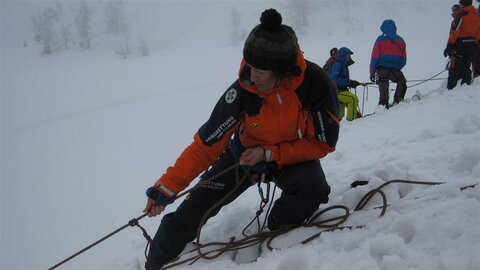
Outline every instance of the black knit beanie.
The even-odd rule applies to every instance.
[[[274,9],[268,9],[263,12],[260,19],[261,23],[252,29],[246,40],[244,47],[243,54],[245,61],[252,66],[259,69],[283,71],[288,71],[296,66],[297,59],[298,41],[294,31],[290,26],[283,25],[281,15]]]
[[[472,5],[472,0],[460,0],[459,3],[460,4],[464,6]]]

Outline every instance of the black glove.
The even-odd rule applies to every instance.
[[[370,75],[372,76],[370,76],[370,81],[374,83],[375,83],[375,76]]]
[[[349,87],[354,88],[355,88],[361,84],[357,81],[355,80],[350,80],[349,85]]]
[[[453,51],[453,45],[451,44],[447,44],[447,46],[444,51],[443,55],[445,56],[443,57],[451,56]]]
[[[146,194],[149,198],[154,199],[157,204],[166,206],[167,205],[173,203],[174,199],[172,198],[170,198],[165,195],[160,191],[154,187],[151,187],[147,189]]]
[[[445,57],[449,56],[451,52],[450,52],[448,48],[445,48],[444,52],[443,53],[444,57]]]

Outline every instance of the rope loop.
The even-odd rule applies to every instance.
[[[249,171],[251,167],[247,167],[241,180],[236,181],[237,185],[223,198],[209,209],[204,215],[197,231],[196,249],[187,252],[197,251],[197,254],[181,261],[177,258],[161,269],[168,269],[187,262],[193,263],[202,258],[208,260],[216,258],[228,251],[233,251],[259,244],[266,241],[266,245],[269,250],[279,249],[272,246],[273,240],[279,236],[301,227],[311,227],[315,226],[323,230],[301,241],[296,244],[305,244],[317,238],[324,232],[330,232],[336,230],[364,228],[366,225],[352,226],[339,226],[345,223],[351,214],[349,207],[342,205],[334,205],[323,209],[306,220],[303,224],[283,225],[279,229],[272,231],[264,231],[266,220],[272,206],[271,200],[262,226],[260,223],[260,216],[269,202],[262,199],[261,197],[260,208],[256,213],[255,218],[241,231],[245,238],[237,240],[235,237],[231,237],[228,242],[215,242],[204,244],[199,243],[202,227],[210,213],[224,202],[234,192],[250,177]],[[371,190],[364,195],[357,204],[353,212],[363,211],[381,208],[381,212],[379,218],[385,214],[388,204],[386,193],[381,189],[393,183],[399,183],[423,185],[437,185],[444,184],[444,182],[432,182],[408,180],[390,180],[376,188]],[[147,212],[142,215],[133,219],[123,226],[76,253],[50,268],[48,270],[54,269],[124,229],[129,226],[135,226],[139,227],[147,242],[145,249],[145,257],[149,263],[148,252],[149,247],[152,243],[152,239],[144,228],[139,224],[139,220],[147,216]],[[369,201],[377,194],[381,196],[382,200],[382,205],[378,207],[374,207],[370,209],[364,209]],[[340,208],[345,213],[330,218],[317,220],[326,213]],[[257,219],[258,232],[254,234],[248,235],[244,232]],[[230,170],[235,169],[237,173],[236,176],[238,179],[238,163],[204,181],[209,181]],[[220,248],[210,250],[205,252],[201,249],[209,246],[220,246]],[[193,189],[198,188],[198,185],[175,197],[175,200],[183,196]],[[460,190],[476,187],[477,183],[472,185],[461,187]],[[267,185],[267,194],[266,198],[269,198],[270,190],[269,185]],[[271,198],[275,197],[276,186],[275,184]],[[366,181],[361,184],[368,184],[368,181]]]
[[[295,225],[282,225],[279,229],[272,231],[263,231],[250,235],[244,234],[245,238],[233,241],[232,239],[227,243],[216,242],[202,245],[204,247],[214,245],[221,245],[217,249],[191,256],[183,260],[166,266],[161,269],[168,269],[187,262],[193,263],[201,258],[207,259],[216,258],[228,251],[233,251],[266,242],[265,246],[270,250],[278,250],[282,248],[273,247],[273,242],[277,237],[288,233],[295,229],[302,227],[318,227],[322,230],[291,246],[299,244],[306,244],[317,238],[323,233],[346,229],[351,230],[365,228],[366,225],[348,226],[342,226],[353,212],[365,211],[376,209],[382,209],[378,218],[382,217],[386,212],[388,202],[386,194],[383,190],[386,186],[396,183],[414,184],[423,185],[439,185],[445,182],[433,182],[406,180],[391,180],[368,192],[361,198],[352,213],[348,206],[340,205],[334,205],[321,210],[303,223],[305,224]],[[376,195],[381,196],[382,200],[381,206],[374,207],[370,209],[366,209],[367,203]],[[319,218],[323,215],[339,209],[344,211],[344,213],[325,219]],[[256,220],[262,211],[256,211]],[[254,222],[252,221],[245,227],[244,231]],[[204,256],[210,253],[217,253],[213,256]],[[464,188],[474,187],[476,185],[472,185]],[[361,184],[368,184],[367,180]]]

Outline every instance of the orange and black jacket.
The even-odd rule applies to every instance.
[[[274,91],[264,95],[258,93],[255,86],[249,80],[250,69],[243,59],[240,67],[239,78],[226,90],[217,103],[209,119],[200,128],[194,136],[194,140],[183,152],[177,160],[156,182],[154,186],[165,194],[171,196],[177,194],[189,185],[192,180],[212,165],[227,148],[233,134],[236,133],[242,145],[246,148],[261,146],[265,149],[266,159],[276,163],[277,168],[287,165],[321,158],[334,151],[339,133],[339,112],[338,97],[334,83],[326,73],[317,65],[304,59],[300,50],[297,59],[297,64],[302,70],[301,75],[293,78],[283,80]]]
[[[448,46],[452,47],[458,53],[472,52],[476,45],[475,45],[478,40],[480,33],[479,21],[479,17],[477,14],[477,10],[472,5],[468,5],[470,6],[463,7],[460,12],[456,15],[451,25],[451,29],[450,34],[448,40]]]

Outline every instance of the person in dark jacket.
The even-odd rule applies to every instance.
[[[146,269],[158,269],[176,257],[197,235],[197,231],[202,222],[215,215],[222,207],[235,199],[260,179],[272,180],[283,192],[275,202],[268,217],[268,229],[275,230],[284,225],[300,225],[317,210],[320,204],[328,202],[330,190],[319,160],[335,150],[339,132],[339,107],[335,84],[322,68],[304,58],[293,29],[283,24],[281,15],[273,8],[263,11],[260,19],[261,23],[252,29],[245,42],[238,79],[223,93],[213,109],[211,116],[197,131],[192,142],[182,153],[175,162],[146,192],[148,197],[144,212],[153,217],[164,211],[166,206],[200,174],[205,171],[195,189],[189,191],[189,195],[175,211],[164,216],[151,244],[146,265]],[[229,169],[238,165],[239,169]]]
[[[380,28],[382,34],[377,38],[372,50],[372,54],[370,64],[370,80],[378,84],[380,93],[379,102],[378,104],[389,108],[389,80],[397,84],[394,99],[394,104],[401,102],[403,100],[407,90],[406,79],[402,71],[403,68],[406,64],[407,57],[406,44],[403,38],[397,34],[397,28],[395,23],[392,19],[384,20]]]
[[[473,66],[474,72],[474,77],[476,77],[480,76],[480,32],[479,30],[477,37],[477,46],[476,51],[474,57]],[[480,17],[480,4],[479,5],[477,8],[477,15],[479,15],[479,19]],[[480,0],[476,0],[479,4],[480,2]],[[479,20],[479,26],[480,24],[480,19]]]
[[[452,23],[450,33],[444,53],[445,57],[450,56],[450,61],[449,72],[447,84],[447,89],[451,90],[456,87],[457,83],[461,78],[461,85],[465,84],[470,85],[472,81],[471,66],[477,45],[477,41],[480,29],[479,28],[479,20],[477,10],[472,5],[472,0],[460,0],[459,3],[461,7],[460,11],[455,17]]]
[[[357,88],[360,84],[358,81],[350,79],[349,66],[353,64],[354,62],[351,56],[353,53],[349,48],[343,47],[338,50],[338,55],[335,61],[332,66],[331,71],[331,76],[337,86],[338,92],[338,96],[340,104],[340,117],[343,118],[345,106],[347,107],[347,111],[346,118],[349,121],[354,121],[359,115],[361,118],[361,113],[359,113],[357,109],[359,104],[358,97],[355,93],[349,91],[349,88]]]
[[[333,64],[336,60],[338,55],[338,48],[335,47],[330,50],[330,56],[327,60],[322,68],[329,74],[331,73],[331,69]]]

